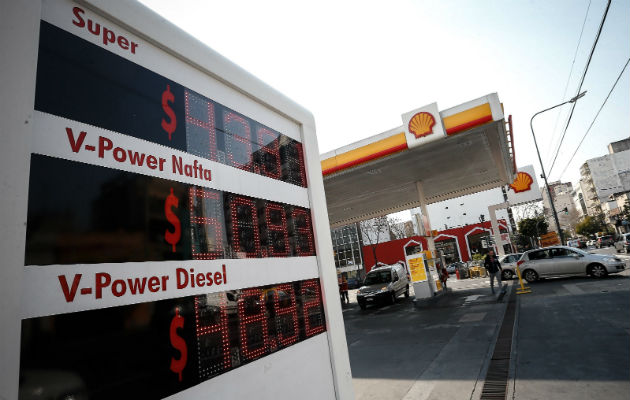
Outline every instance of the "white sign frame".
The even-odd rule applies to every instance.
[[[88,0],[76,4],[66,0],[52,1],[10,2],[4,5],[0,19],[1,47],[4,53],[1,85],[12,96],[4,96],[0,102],[2,117],[0,124],[3,142],[0,160],[0,176],[3,204],[0,213],[3,223],[0,247],[5,261],[0,273],[0,291],[4,305],[0,310],[0,317],[3,322],[0,332],[0,367],[4,372],[0,378],[0,398],[17,398],[20,354],[20,330],[23,304],[22,289],[28,277],[24,262],[30,156],[33,148],[35,112],[33,107],[40,21],[44,13],[78,5],[154,48],[168,55],[167,63],[177,62],[198,79],[206,75],[207,87],[198,89],[202,94],[213,89],[222,90],[221,100],[224,104],[292,137],[302,139],[308,185],[307,195],[311,212],[316,252],[316,271],[321,283],[327,328],[326,334],[271,355],[219,376],[221,380],[205,382],[170,397],[192,399],[207,397],[204,389],[221,381],[225,386],[238,384],[229,376],[240,376],[247,371],[253,371],[247,378],[251,391],[265,384],[263,377],[269,363],[276,359],[281,365],[283,355],[293,351],[300,354],[327,346],[328,356],[314,355],[321,367],[314,383],[320,386],[332,381],[330,389],[336,399],[354,399],[347,345],[337,283],[314,119],[311,113],[171,24],[139,3],[101,0]],[[277,389],[258,392],[262,398],[276,398],[283,384],[293,393],[298,386],[304,388],[304,382],[299,379],[285,379],[274,383]],[[183,86],[191,83],[177,78]],[[164,71],[148,68],[166,76]],[[305,392],[304,398],[316,395]],[[94,36],[93,43],[98,44],[99,38]]]

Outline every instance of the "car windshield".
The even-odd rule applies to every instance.
[[[575,248],[573,248],[569,250],[569,256],[572,253],[577,253],[583,255],[588,255],[593,253],[590,253],[581,249]]]
[[[389,270],[373,272],[368,273],[364,281],[364,285],[371,285],[376,284],[387,283],[391,282],[391,274]]]

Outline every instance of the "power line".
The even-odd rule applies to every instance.
[[[594,42],[578,88],[576,95],[580,93],[584,81],[597,44],[601,34],[603,27],[605,21],[611,4],[611,0],[609,0],[601,22]],[[551,176],[551,173],[555,164],[563,142],[565,136],[567,131],[575,109],[576,103],[573,103],[567,122],[552,164],[550,168],[547,176]]]
[[[581,140],[572,156],[560,175],[559,180],[563,176],[573,159],[589,132],[606,103],[616,86],[623,74],[625,70],[630,62],[630,57],[626,62],[615,82],[600,108],[594,118]]]
[[[587,18],[590,8],[591,4],[591,0],[589,0],[578,41],[575,51],[573,60],[571,66],[569,75],[565,86],[562,98],[563,102],[566,98],[566,95],[571,78],[573,70],[583,34]],[[555,139],[558,122],[562,113],[560,110],[556,115],[556,120],[552,131],[552,135],[550,143],[552,149],[557,147],[553,145]],[[553,151],[549,154],[548,161],[550,162],[552,157]]]

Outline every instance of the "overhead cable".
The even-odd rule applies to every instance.
[[[581,30],[577,45],[575,51],[569,74],[567,80],[562,97],[563,102],[566,98],[566,95],[571,78],[577,55],[581,42],[587,18],[590,8],[591,4],[591,0],[590,0],[586,11]],[[552,132],[552,136],[550,140],[550,148],[553,149],[557,147],[553,145],[555,139],[558,122],[562,113],[560,110],[556,115],[556,118]],[[554,154],[553,150],[549,154],[548,161],[551,162],[552,155]]]
[[[611,0],[609,0],[607,5],[603,16],[593,45],[578,88],[576,92],[576,95],[580,93],[584,81],[597,44],[601,34],[603,27],[605,21],[611,4]],[[562,136],[557,150],[547,176],[551,176],[551,173],[554,167],[564,139],[570,123],[576,105],[576,101],[572,105],[568,120],[565,126],[564,131]]]
[[[616,86],[623,74],[625,70],[630,62],[630,57],[626,62],[615,82],[600,108],[582,138],[576,149],[565,167],[559,177],[559,180],[563,176],[570,164],[583,142],[586,137],[590,131],[596,120]]]

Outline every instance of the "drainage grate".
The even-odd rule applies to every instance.
[[[490,400],[501,399],[505,400],[507,392],[507,385],[509,369],[512,340],[512,335],[515,318],[516,304],[516,291],[512,290],[509,298],[507,307],[494,350],[487,372],[481,395],[480,400]]]

